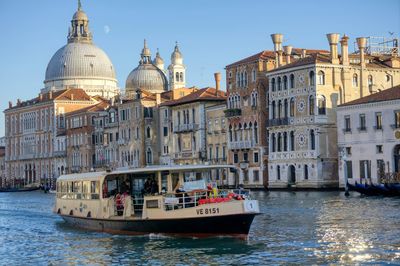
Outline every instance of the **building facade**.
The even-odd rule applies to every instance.
[[[269,118],[268,122],[269,140],[269,188],[280,188],[292,186],[312,188],[331,187],[338,186],[338,165],[336,109],[338,105],[387,88],[400,82],[400,70],[397,65],[398,60],[397,56],[371,55],[365,55],[365,38],[358,38],[359,53],[349,55],[348,48],[348,37],[344,36],[340,41],[342,53],[338,54],[339,34],[327,34],[330,47],[329,53],[322,51],[309,55],[305,52],[302,57],[287,64],[280,59],[276,69],[271,71],[267,74],[269,81]],[[278,59],[282,57],[281,43],[282,35],[272,35]],[[285,55],[290,57],[290,49],[285,48]]]
[[[339,156],[339,181],[342,188],[345,184],[346,176],[349,183],[376,183],[386,182],[385,178],[390,181],[400,181],[400,85],[392,88],[340,105],[337,110],[337,127]]]

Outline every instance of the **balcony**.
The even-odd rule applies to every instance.
[[[54,157],[64,157],[68,154],[67,153],[64,149],[64,151],[54,151],[53,153]]]
[[[267,127],[278,126],[285,125],[289,125],[289,118],[278,118],[274,119],[269,119],[267,122]]]
[[[242,112],[242,110],[237,108],[232,108],[234,109],[228,109],[224,111],[225,115],[225,117],[229,118],[230,117],[234,117],[241,116]]]
[[[199,126],[199,125],[194,123],[190,123],[188,124],[183,124],[174,126],[173,132],[176,133],[182,132],[186,132],[198,130]]]
[[[254,147],[255,146],[253,142],[254,141],[248,140],[246,141],[241,141],[229,142],[228,145],[228,149],[233,150],[246,149],[250,149]]]

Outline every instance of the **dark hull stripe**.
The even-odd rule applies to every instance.
[[[65,215],[61,215],[66,222],[74,226],[91,230],[107,232],[115,234],[129,234],[134,235],[155,233],[175,235],[200,236],[225,235],[238,236],[244,236],[248,234],[252,222],[256,213],[251,213],[249,214],[242,214],[219,216],[202,217],[178,219],[146,220],[117,220],[95,219]]]

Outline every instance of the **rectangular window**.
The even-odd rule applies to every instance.
[[[345,126],[344,124],[345,128],[345,132],[351,132],[351,124],[350,115],[349,117],[348,115],[344,117],[345,121]]]
[[[222,158],[225,162],[226,158],[226,148],[224,145],[222,148]]]
[[[163,131],[164,135],[163,133],[164,137],[168,136],[168,127],[163,127]]]
[[[383,113],[379,112],[375,114],[376,120],[375,118],[376,122],[375,129],[380,130],[382,129],[382,114]]]
[[[259,156],[258,152],[255,152],[254,155],[254,163],[258,163],[259,161]]]
[[[244,153],[243,154],[243,160],[244,162],[248,162],[248,153],[246,152]]]
[[[254,170],[253,173],[253,178],[254,182],[258,182],[259,180],[259,171],[258,170]]]
[[[384,160],[378,159],[377,162],[377,177],[380,178],[384,175],[385,171],[385,165]]]
[[[359,116],[360,122],[359,120],[360,126],[359,130],[361,131],[365,131],[366,129],[366,123],[365,114],[360,114]]]
[[[400,111],[395,111],[395,128],[400,128]]]
[[[219,148],[217,145],[216,147],[215,150],[216,148],[215,153],[215,157],[218,161],[219,157]]]
[[[377,154],[382,153],[383,153],[383,145],[376,145],[376,153],[379,153]]]
[[[209,147],[209,158],[211,161],[212,157],[212,147]]]
[[[346,161],[347,178],[349,179],[353,178],[352,163],[352,161]]]
[[[361,160],[359,161],[360,171],[360,178],[371,178],[371,161],[367,160]]]
[[[351,147],[346,147],[346,153],[347,155],[351,155]]]
[[[234,163],[238,163],[238,154],[236,153],[234,153]]]

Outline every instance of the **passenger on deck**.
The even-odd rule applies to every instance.
[[[129,183],[127,179],[126,179],[122,182],[121,187],[121,191],[120,189],[121,193],[131,194],[130,193],[130,187]]]
[[[159,190],[158,187],[158,185],[155,179],[154,178],[151,180],[150,191],[151,189],[150,193],[153,194],[157,194]]]

